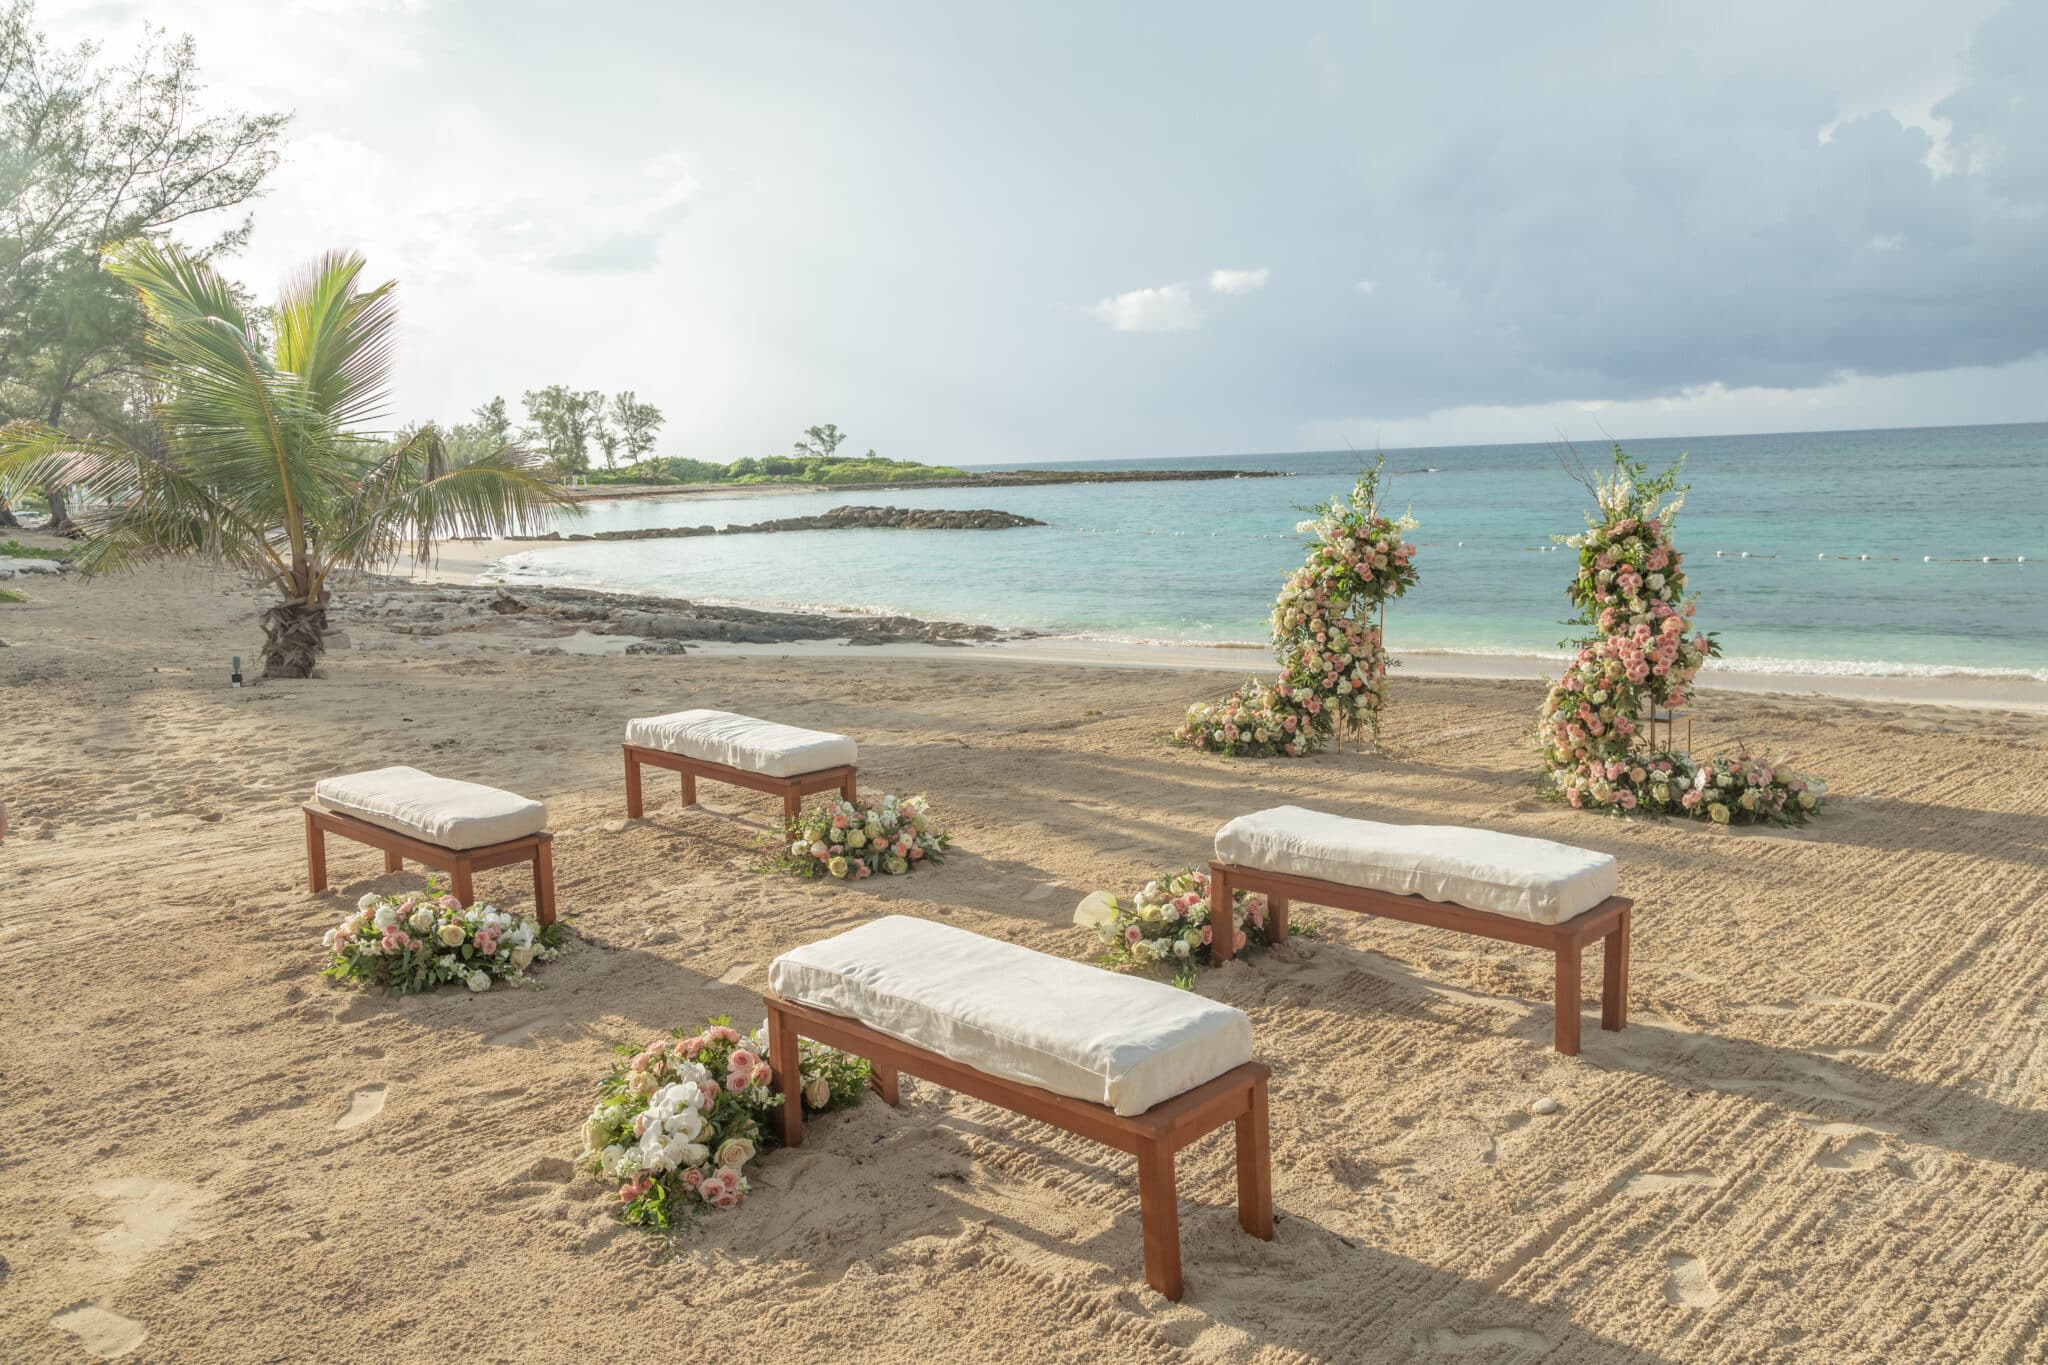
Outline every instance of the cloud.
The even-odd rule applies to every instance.
[[[1191,291],[1186,283],[1174,283],[1154,288],[1138,289],[1102,300],[1088,311],[1117,332],[1158,332],[1194,330],[1200,326],[1201,318],[1194,306]]]
[[[1253,269],[1237,269],[1219,268],[1213,271],[1210,277],[1210,287],[1213,292],[1229,295],[1242,295],[1263,288],[1269,280],[1270,270],[1264,267]]]

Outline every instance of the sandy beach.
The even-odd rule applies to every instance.
[[[178,569],[97,582],[23,580],[30,603],[0,607],[0,792],[14,823],[0,854],[7,1174],[0,1196],[0,1356],[17,1360],[570,1359],[651,1354],[784,1359],[1353,1361],[2032,1360],[2048,1354],[2048,1062],[2039,982],[2048,974],[2048,720],[2022,696],[1820,697],[1702,687],[1692,717],[1698,750],[1787,751],[1832,782],[1832,809],[1796,833],[1604,820],[1538,800],[1527,730],[1541,691],[1533,677],[1438,677],[1419,659],[1397,675],[1384,753],[1232,763],[1162,743],[1187,704],[1223,690],[1215,670],[1178,656],[1111,668],[1043,641],[1001,646],[722,645],[636,657],[478,630],[421,635],[347,597],[341,646],[312,681],[227,687],[228,658],[257,654],[259,595],[220,576]],[[618,1223],[613,1194],[570,1160],[612,1045],[726,1013],[750,1028],[775,954],[885,912],[925,916],[1078,960],[1098,946],[1068,921],[1079,898],[1206,858],[1216,826],[1242,811],[1290,802],[1382,820],[1479,825],[1611,851],[1637,904],[1631,1028],[1552,1053],[1549,961],[1509,945],[1325,912],[1317,938],[1203,975],[1199,990],[1248,1011],[1273,1078],[1274,1243],[1238,1233],[1228,1139],[1212,1135],[1180,1163],[1187,1300],[1170,1304],[1141,1283],[1137,1187],[1130,1159],[926,1084],[815,1123],[805,1148],[764,1157],[749,1203],[662,1241]],[[307,894],[297,807],[321,776],[401,761],[546,800],[573,946],[531,989],[387,999],[323,982],[320,937],[364,893],[419,885],[358,846],[333,846],[334,891]],[[627,718],[701,704],[857,735],[865,790],[929,793],[957,848],[943,868],[848,887],[757,872],[774,801],[718,786],[685,811],[665,781],[645,820],[624,820],[618,742]],[[523,909],[531,889],[520,868],[480,875],[481,895]]]

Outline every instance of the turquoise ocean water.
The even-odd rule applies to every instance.
[[[747,522],[818,512],[845,503],[998,508],[1044,520],[1048,527],[995,532],[844,531],[552,546],[511,556],[505,578],[598,586],[744,604],[868,609],[1110,639],[1263,642],[1267,609],[1286,572],[1301,560],[1298,507],[1347,490],[1363,457],[1350,451],[1162,461],[1173,466],[1286,470],[1287,479],[1023,488],[755,494],[597,502],[569,530]],[[1690,493],[1676,528],[1706,629],[1718,632],[1732,667],[1821,673],[2030,675],[2048,682],[2048,423],[2023,425],[1633,441],[1627,449],[1656,468],[1685,452]],[[1384,504],[1418,518],[1420,584],[1389,611],[1389,645],[1400,651],[1552,653],[1563,635],[1571,552],[1537,549],[1582,527],[1588,494],[1562,469],[1557,445],[1517,445],[1388,450]],[[1580,444],[1577,454],[1598,470],[1606,448]],[[1122,468],[1128,460],[1037,467]]]

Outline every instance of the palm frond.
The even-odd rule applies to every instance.
[[[336,565],[363,569],[407,555],[418,562],[430,560],[437,541],[453,538],[488,538],[534,534],[548,527],[557,511],[576,506],[559,484],[540,473],[545,461],[517,444],[453,459],[437,427],[429,426],[376,462],[359,481],[358,502],[347,510],[346,526],[325,541],[326,557]]]
[[[367,263],[356,253],[333,252],[324,255],[289,285],[276,306],[276,367],[297,375],[305,388],[308,403],[336,428],[347,429],[373,422],[384,415],[396,317],[395,282],[387,282],[367,292],[358,292],[358,282]]]

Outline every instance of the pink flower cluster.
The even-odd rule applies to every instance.
[[[1315,534],[1305,563],[1290,574],[1273,607],[1270,624],[1280,676],[1269,685],[1253,678],[1219,703],[1193,705],[1173,734],[1178,743],[1224,755],[1293,756],[1314,752],[1341,727],[1370,728],[1376,739],[1386,695],[1387,657],[1374,613],[1415,583],[1414,546],[1401,538],[1405,526],[1377,513],[1377,467],[1361,477],[1349,500],[1334,500],[1300,528]]]

